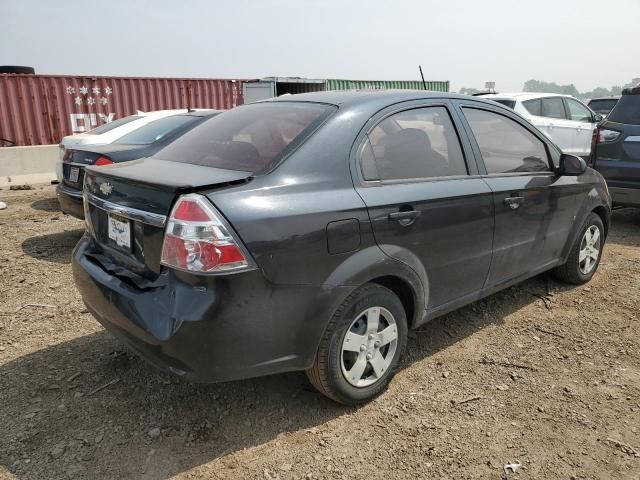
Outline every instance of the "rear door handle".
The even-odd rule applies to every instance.
[[[406,226],[411,225],[420,214],[420,211],[412,210],[404,210],[406,211],[401,211],[390,213],[388,215],[388,221],[398,221],[401,225]]]
[[[504,198],[504,203],[508,206],[513,210],[515,210],[519,208],[523,202],[525,197],[521,196],[510,196],[512,197],[508,197]]]

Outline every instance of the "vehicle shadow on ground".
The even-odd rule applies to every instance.
[[[0,463],[8,466],[18,478],[60,477],[70,473],[87,478],[138,478],[144,473],[146,478],[165,479],[239,450],[268,442],[284,432],[298,432],[302,435],[311,435],[305,431],[356,410],[332,402],[314,391],[303,372],[211,385],[194,385],[157,371],[124,348],[103,331],[46,348],[16,359],[0,367],[0,423],[6,433],[0,436]],[[423,360],[489,326],[503,323],[508,315],[538,300],[535,295],[545,295],[549,280],[543,275],[431,322],[412,335],[402,369]],[[46,476],[34,463],[24,464],[24,458],[46,458]],[[233,457],[228,457],[219,468],[235,468]],[[235,476],[230,470],[220,476]],[[384,404],[385,395],[377,401]]]
[[[35,201],[31,204],[31,208],[42,211],[53,212],[58,212],[62,213],[60,209],[60,206],[56,197],[51,198],[43,199]]]
[[[21,245],[23,252],[28,255],[37,259],[57,263],[71,263],[71,252],[83,234],[85,229],[75,229],[61,232],[36,236],[26,239]]]
[[[640,247],[640,208],[630,208],[625,208],[615,209],[612,213],[610,235],[606,242],[614,243],[620,245]]]

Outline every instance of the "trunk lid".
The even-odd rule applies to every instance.
[[[85,214],[88,228],[96,247],[94,258],[105,269],[120,276],[130,277],[130,273],[153,281],[160,273],[160,259],[165,222],[174,202],[180,194],[192,192],[204,188],[208,189],[244,183],[252,176],[250,172],[227,170],[189,164],[146,158],[123,163],[97,167],[87,167],[85,174]]]

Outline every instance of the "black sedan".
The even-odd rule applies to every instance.
[[[151,156],[185,133],[204,121],[221,112],[213,110],[197,111],[165,117],[149,123],[131,132],[108,145],[85,146],[81,149],[70,149],[66,151],[63,160],[63,177],[61,183],[57,186],[56,191],[61,209],[64,213],[83,219],[84,215],[82,203],[82,196],[85,167],[91,165],[101,166],[128,161]]]
[[[87,231],[72,254],[75,281],[90,312],[101,324],[154,364],[192,381],[222,381],[303,369],[321,393],[347,405],[367,401],[383,391],[396,371],[407,342],[408,329],[549,269],[560,279],[577,285],[589,281],[598,267],[609,224],[610,200],[603,178],[579,158],[563,154],[547,137],[511,109],[479,98],[429,92],[326,92],[297,95],[238,107],[202,123],[150,159],[86,170],[85,196]]]

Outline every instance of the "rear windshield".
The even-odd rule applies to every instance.
[[[503,99],[491,99],[494,101],[501,104],[506,106],[512,109],[514,109],[516,104],[515,100]]]
[[[160,140],[169,134],[180,128],[196,122],[199,117],[184,115],[176,115],[159,119],[151,122],[125,135],[116,141],[114,144],[129,145],[148,145]]]
[[[616,99],[603,99],[599,100],[591,100],[588,105],[591,109],[597,113],[605,115],[609,113],[616,104],[618,100]]]
[[[206,121],[191,130],[163,149],[154,156],[159,159],[174,161],[232,170],[255,172],[261,171],[301,143],[324,119],[334,111],[335,107],[323,104],[284,102],[268,102],[247,105],[235,108]]]
[[[129,123],[142,117],[138,115],[132,115],[125,117],[121,118],[102,125],[93,129],[85,133],[90,134],[101,134],[106,133],[112,130],[121,126]]]
[[[609,115],[608,120],[618,123],[630,124],[635,125],[640,125],[640,94],[633,94],[631,95],[623,95],[617,103]]]

